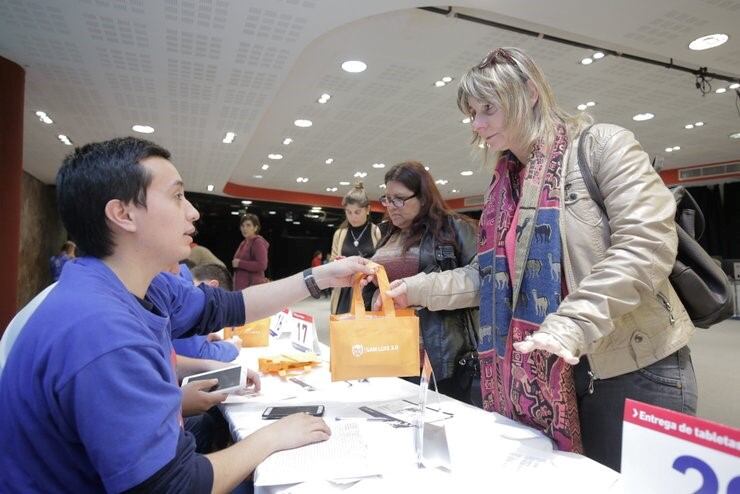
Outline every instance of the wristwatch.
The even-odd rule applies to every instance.
[[[309,268],[303,271],[303,279],[310,294],[313,298],[318,299],[321,297],[321,291],[318,286],[314,277],[312,268]]]

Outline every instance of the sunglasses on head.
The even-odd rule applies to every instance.
[[[513,58],[510,53],[506,49],[502,48],[497,48],[489,53],[477,66],[478,69],[484,69],[497,63],[507,63],[516,66],[516,64]]]

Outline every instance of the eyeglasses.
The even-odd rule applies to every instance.
[[[402,208],[405,204],[405,202],[417,196],[417,194],[414,194],[405,198],[394,197],[390,198],[384,195],[379,198],[381,203],[385,208],[392,204],[396,208]]]
[[[503,61],[507,63],[516,67],[517,65],[510,53],[505,49],[501,48],[497,48],[489,53],[476,67],[481,70],[500,62]]]

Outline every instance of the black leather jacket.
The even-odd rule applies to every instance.
[[[442,380],[452,377],[457,362],[464,356],[477,349],[479,320],[477,308],[431,311],[425,308],[417,309],[424,346],[428,354],[437,380]],[[457,217],[451,220],[459,247],[454,249],[452,245],[437,245],[432,235],[426,232],[421,236],[419,257],[419,272],[427,272],[444,271],[469,264],[477,256],[477,231],[474,224]],[[389,239],[385,235],[379,243],[378,248],[382,247]],[[367,291],[364,295],[367,304],[370,298]]]

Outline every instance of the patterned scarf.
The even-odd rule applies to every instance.
[[[496,412],[542,431],[552,439],[560,450],[582,452],[581,438],[572,368],[555,355],[537,350],[525,355],[513,349],[513,345],[538,329],[546,315],[556,310],[566,289],[561,280],[562,247],[559,226],[562,159],[568,143],[564,127],[560,126],[548,157],[543,154],[543,142],[536,142],[520,184],[521,165],[514,155],[508,152],[502,155],[497,164],[480,220],[479,260],[481,273],[480,340],[481,389],[484,409]],[[515,252],[506,252],[504,239],[517,213]],[[510,273],[507,256],[514,256],[515,273]]]

